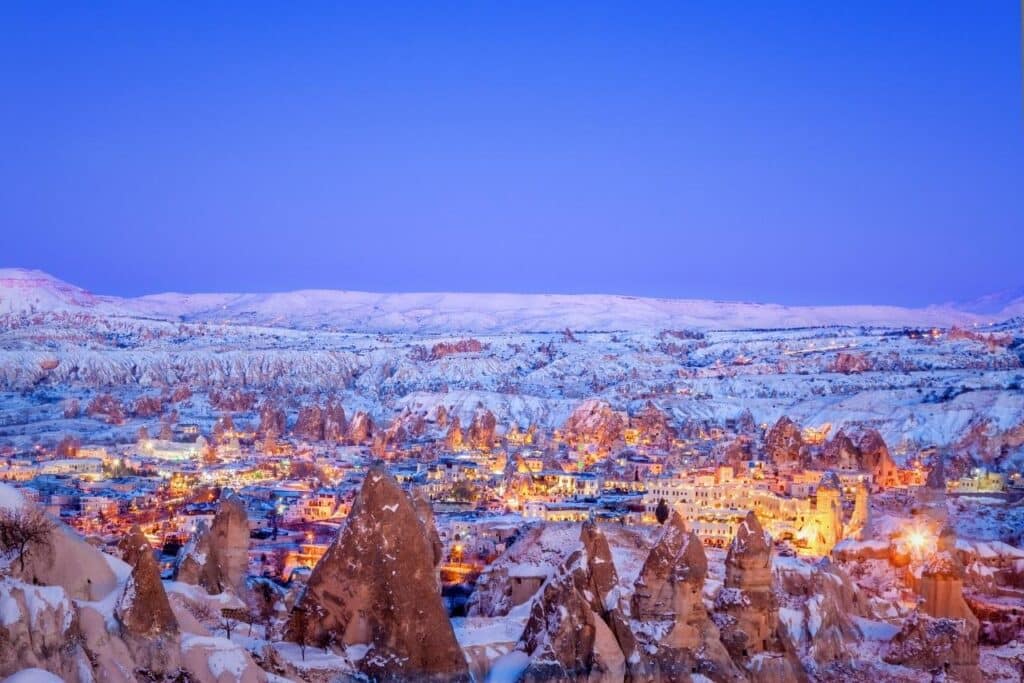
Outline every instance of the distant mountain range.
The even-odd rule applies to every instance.
[[[1024,290],[1005,292],[966,303],[910,308],[887,306],[801,306],[698,300],[645,298],[610,295],[473,294],[465,293],[373,293],[337,290],[309,290],[264,294],[158,294],[132,298],[96,295],[38,270],[0,268],[0,315],[32,313],[90,313],[95,315],[294,328],[396,333],[459,332],[495,333],[524,331],[666,329],[764,329],[838,325],[937,326],[988,324],[1024,314]]]

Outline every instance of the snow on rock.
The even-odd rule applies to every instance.
[[[253,662],[246,651],[239,645],[225,638],[184,634],[181,640],[182,658],[185,667],[202,678],[220,683],[259,683],[265,680],[265,674]]]
[[[37,668],[25,669],[3,679],[2,683],[63,683],[61,678],[47,671]]]

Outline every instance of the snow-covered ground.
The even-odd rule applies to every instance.
[[[431,415],[442,405],[466,424],[480,405],[496,414],[499,432],[517,426],[559,427],[581,401],[595,397],[633,415],[651,400],[678,425],[688,422],[721,423],[749,411],[756,423],[770,424],[785,413],[805,426],[873,425],[899,453],[918,446],[951,444],[981,421],[998,433],[1024,423],[1024,319],[990,324],[999,314],[974,314],[949,306],[914,311],[873,307],[811,308],[600,297],[484,295],[374,295],[345,292],[308,292],[274,295],[163,295],[133,299],[95,296],[37,271],[0,270],[0,441],[24,447],[72,432],[97,442],[131,439],[139,427],[156,421],[132,417],[133,401],[188,386],[193,397],[174,405],[180,419],[208,426],[220,412],[210,407],[207,392],[235,389],[280,397],[292,421],[301,405],[336,396],[350,413],[366,409],[380,425],[405,410]],[[113,426],[89,417],[65,418],[66,400],[77,397],[83,410],[92,396],[108,391],[126,404],[127,422]],[[435,345],[473,338],[481,350],[435,353]]]
[[[109,296],[97,296],[40,271],[10,268],[0,270],[0,314],[62,311],[189,321],[227,322],[311,329],[328,327],[351,331],[386,332],[468,332],[555,331],[564,329],[619,330],[638,328],[659,329],[690,327],[725,329],[780,328],[857,324],[878,325],[960,325],[997,321],[1002,312],[976,313],[949,305],[912,309],[889,306],[832,306],[796,307],[757,303],[661,299],[605,295],[473,294],[453,293],[376,293],[329,290],[311,290],[263,294],[187,294],[167,293],[127,299]],[[1007,301],[1003,310],[1016,311],[1019,300]]]

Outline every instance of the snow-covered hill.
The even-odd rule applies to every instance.
[[[748,413],[760,425],[786,414],[807,426],[860,424],[877,428],[892,445],[952,444],[981,424],[995,436],[1024,424],[1024,323],[1021,318],[986,326],[983,321],[997,318],[946,307],[917,310],[873,307],[808,308],[613,297],[303,292],[261,295],[160,295],[131,299],[96,296],[37,271],[0,270],[0,442],[27,446],[75,432],[87,440],[130,439],[141,425],[156,429],[155,418],[132,413],[136,401],[187,389],[194,397],[174,405],[181,419],[208,425],[223,411],[210,406],[213,392],[237,391],[282,401],[291,421],[301,407],[336,397],[348,411],[363,410],[384,426],[402,412],[432,416],[442,407],[467,425],[480,405],[493,411],[500,429],[560,428],[579,403],[594,398],[632,416],[653,402],[675,424],[722,424]],[[83,408],[96,396],[108,392],[124,403],[127,420],[120,425],[65,413],[64,405],[75,398]]]
[[[950,326],[992,322],[1002,318],[1000,311],[974,312],[947,305],[915,309],[886,306],[828,306],[798,307],[769,304],[644,298],[606,295],[547,295],[431,293],[374,293],[328,290],[306,290],[284,293],[256,294],[161,294],[132,298],[97,296],[39,271],[0,268],[0,314],[87,313],[195,322],[211,322],[309,329],[332,329],[349,331],[399,333],[504,332],[576,330],[749,329],[788,328],[841,325],[912,326]]]

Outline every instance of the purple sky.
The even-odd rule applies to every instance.
[[[5,7],[0,10],[3,162],[0,166],[0,266],[37,267],[98,292],[129,295],[160,291],[265,291],[315,287],[392,291],[596,292],[807,303],[926,303],[968,298],[1024,283],[1024,124],[1019,3],[918,2],[896,3],[524,3],[283,3],[220,9],[164,3]]]

